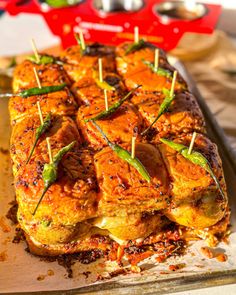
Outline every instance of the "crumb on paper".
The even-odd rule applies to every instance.
[[[8,155],[9,154],[9,150],[2,147],[0,147],[0,153],[5,154],[3,155]]]
[[[228,257],[227,255],[223,253],[220,253],[216,255],[216,259],[220,262],[224,262],[227,261]]]
[[[140,273],[141,272],[141,268],[139,266],[135,265],[131,265],[131,271],[134,273]]]
[[[178,263],[180,264],[170,265],[169,266],[169,270],[171,271],[175,271],[181,269],[182,269],[187,266],[186,265],[185,263]]]
[[[202,254],[203,255],[208,258],[210,259],[214,258],[214,253],[212,249],[208,247],[201,247],[200,250]]]
[[[6,223],[6,219],[3,215],[0,219],[0,226],[3,232],[6,233],[10,232],[11,231],[11,227]]]
[[[0,253],[0,262],[2,262],[6,261],[7,257],[8,259],[7,251],[6,250]]]
[[[11,237],[7,236],[9,237],[6,237],[6,239],[2,241],[2,245],[4,245],[4,246],[11,242]]]
[[[85,277],[87,279],[91,273],[90,271],[87,271],[82,273]]]
[[[37,278],[38,281],[43,281],[44,280],[46,276],[44,275],[39,275]]]
[[[50,269],[47,271],[47,275],[49,276],[53,276],[54,275],[54,271]]]

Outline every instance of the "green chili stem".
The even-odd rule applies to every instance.
[[[50,186],[46,187],[44,187],[43,191],[39,200],[32,214],[33,215],[35,215],[36,212],[43,199],[43,198]]]
[[[168,78],[172,79],[171,73],[167,70],[164,69],[160,67],[155,68],[154,64],[148,61],[142,60],[142,62],[146,65],[156,74],[160,76],[164,76]]]
[[[142,39],[141,39],[137,42],[135,42],[130,45],[125,52],[125,55],[127,55],[131,53],[144,47],[145,45],[145,41]]]
[[[103,119],[109,116],[115,112],[130,96],[132,93],[140,87],[142,86],[140,85],[133,89],[121,99],[117,102],[116,102],[109,107],[108,110],[105,110],[100,113],[94,117],[93,118],[85,119],[84,121],[86,122],[91,121],[95,121]]]
[[[36,138],[35,142],[34,143],[32,148],[31,149],[30,153],[26,162],[26,164],[28,164],[33,154],[35,148],[38,142],[39,138],[40,137]]]

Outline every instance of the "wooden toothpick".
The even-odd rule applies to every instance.
[[[131,148],[131,156],[133,160],[135,157],[135,147],[136,137],[134,136],[132,137]]]
[[[108,90],[104,89],[104,94],[105,104],[105,108],[107,112],[108,110],[109,106],[108,108],[108,102],[107,91]]]
[[[83,51],[87,48],[86,47],[83,34],[82,30],[80,28],[79,32],[79,36],[81,44],[81,48]]]
[[[32,37],[31,41],[31,45],[36,59],[36,62],[39,63],[40,61],[40,59],[37,48],[36,49],[36,45],[34,40]]]
[[[102,66],[102,58],[100,58],[98,59],[99,73],[99,81],[102,82],[103,82]]]
[[[170,93],[170,97],[172,97],[174,93],[174,89],[177,75],[177,71],[174,71],[173,76],[171,88]]]
[[[134,29],[134,43],[138,43],[139,41],[139,27],[135,26]]]
[[[49,162],[52,163],[53,163],[52,153],[51,149],[50,140],[48,136],[46,139],[47,145],[49,156]]]
[[[44,121],[43,122],[43,117],[40,105],[40,103],[41,102],[37,101],[38,112],[39,114],[41,125],[43,125]]]
[[[197,134],[198,133],[194,132],[193,133],[190,145],[188,151],[189,156],[192,152],[192,151],[194,144]]]
[[[159,50],[157,49],[155,49],[155,53],[154,64],[154,71],[156,72],[158,70],[159,62]]]
[[[37,83],[39,88],[41,88],[41,86],[40,79],[39,79],[37,71],[35,67],[33,69]]]

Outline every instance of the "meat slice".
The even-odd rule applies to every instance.
[[[120,158],[108,147],[99,152],[95,156],[95,161],[96,173],[100,190],[100,197],[98,211],[99,215],[106,216],[127,216],[125,215],[141,212],[159,210],[167,208],[169,200],[168,194],[169,186],[169,179],[159,151],[153,146],[149,144],[137,143],[136,146],[136,155],[147,170],[151,178],[151,182],[149,183],[141,176],[135,168],[131,166],[124,160]],[[130,150],[130,145],[122,145],[125,149]]]
[[[28,116],[30,116],[38,113],[37,101],[41,102],[40,103],[41,109],[43,114],[45,115],[50,112],[56,115],[75,115],[77,108],[77,104],[73,96],[67,87],[63,89],[63,90],[51,93],[40,95],[32,96],[25,98],[18,96],[11,97],[9,101],[9,108],[11,123],[13,126],[17,122]]]
[[[78,100],[78,103],[81,104],[90,105],[98,102],[99,101],[104,101],[104,90],[97,84],[96,80],[92,77],[83,77],[73,84],[72,88],[71,89],[73,93]],[[103,80],[115,89],[111,90],[107,90],[107,94],[109,102],[111,103],[116,101],[122,98],[126,93],[127,92],[125,87],[121,79],[118,75],[111,73],[105,73],[104,77],[103,75]]]
[[[25,165],[35,140],[35,136],[36,130],[40,125],[40,121],[39,117],[36,113],[35,115],[25,117],[22,121],[18,123],[13,126],[12,131],[10,146],[11,157],[13,164],[13,170],[14,174]],[[71,142],[71,138],[75,138],[78,143],[81,143],[81,139],[76,125],[74,121],[70,117],[60,116],[52,116],[51,121],[51,127],[40,138],[33,153],[32,160],[35,154],[39,153],[42,149],[45,150],[46,146],[45,138],[50,136],[50,142],[53,147],[56,144],[58,148],[62,148],[65,144],[69,144]]]
[[[106,46],[96,43],[93,44],[87,45],[87,51],[85,54],[81,54],[81,50],[80,46],[73,46],[67,49],[62,53],[60,57],[64,64],[64,68],[70,77],[74,82],[79,80],[83,77],[93,77],[93,70],[98,71],[98,58],[102,58],[103,68],[103,72],[116,72],[115,64],[115,60],[114,49],[111,47]]]
[[[182,133],[187,133],[195,131],[202,133],[206,133],[204,118],[196,100],[193,95],[188,92],[177,92],[175,98],[172,103],[167,112],[162,115],[152,127],[150,130],[151,137],[153,141],[158,142],[160,137],[165,137],[176,136]],[[150,126],[157,116],[160,109],[160,106],[164,99],[164,94],[154,94],[140,94],[133,96],[131,100],[138,109],[140,113],[145,120],[147,126]]]
[[[61,65],[55,64],[38,65],[30,61],[26,60],[24,62],[16,66],[14,73],[13,84],[13,91],[16,93],[24,89],[32,88],[34,87],[38,87],[33,68],[35,67],[36,69],[42,86],[57,85],[65,83],[69,86],[71,83],[66,73]]]
[[[125,103],[110,116],[102,120],[95,122],[99,125],[110,141],[117,143],[130,142],[133,135],[137,133],[142,129],[142,120],[138,112],[133,105],[129,103]],[[100,102],[90,106],[81,106],[78,112],[77,119],[77,123],[82,134],[86,141],[97,150],[107,145],[101,134],[94,125],[91,121],[85,123],[85,119],[92,118],[97,115],[101,112],[105,110],[105,106],[104,102]]]
[[[163,143],[158,146],[160,150],[171,179],[172,189],[172,200],[170,206],[165,213],[169,219],[185,226],[196,228],[205,228],[213,225],[223,218],[227,207],[227,200],[226,189],[221,161],[217,151],[217,147],[204,135],[198,134],[194,144],[194,150],[201,152],[208,160],[217,178],[220,182],[222,188],[225,193],[225,197],[222,197],[214,181],[208,172],[207,172],[202,168],[186,159],[180,154]],[[189,146],[192,135],[188,134],[177,138],[173,141]]]

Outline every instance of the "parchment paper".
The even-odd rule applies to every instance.
[[[62,290],[64,291],[87,286],[94,284],[98,284],[101,291],[112,281],[121,286],[129,285],[134,289],[134,283],[138,285],[148,282],[157,282],[157,286],[161,287],[163,282],[167,279],[173,278],[173,281],[179,278],[185,278],[196,274],[203,275],[216,272],[230,270],[236,270],[236,233],[231,233],[229,246],[223,243],[217,246],[221,252],[225,252],[229,259],[225,262],[219,262],[214,258],[209,260],[200,253],[200,248],[207,245],[202,241],[195,242],[183,257],[174,258],[170,258],[167,262],[158,264],[155,260],[155,256],[146,260],[141,262],[139,265],[143,270],[141,274],[120,275],[113,278],[97,281],[98,273],[107,278],[109,272],[119,268],[115,263],[106,263],[101,259],[94,263],[88,265],[84,265],[77,263],[73,266],[74,276],[72,279],[67,278],[66,270],[55,262],[50,263],[42,261],[37,257],[31,255],[25,251],[26,245],[24,242],[17,244],[13,244],[12,240],[15,234],[14,226],[5,217],[6,213],[10,207],[9,202],[14,199],[13,179],[11,173],[11,167],[9,153],[1,152],[0,155],[0,293],[6,293],[48,291]],[[7,107],[8,100],[3,98],[0,102],[0,147],[7,150],[9,146],[10,131]],[[227,165],[229,164],[225,163],[226,175],[231,201],[235,190],[235,176]],[[182,269],[173,273],[167,269],[169,264],[185,263],[187,265]],[[236,226],[235,211],[233,206],[232,220],[232,224]],[[91,272],[87,278],[83,272]],[[106,294],[110,294],[111,290],[109,291],[110,286]],[[118,294],[128,294],[119,291]],[[132,294],[139,294],[139,293],[132,291]],[[235,226],[231,229],[235,232]],[[43,280],[38,279],[44,276]]]

